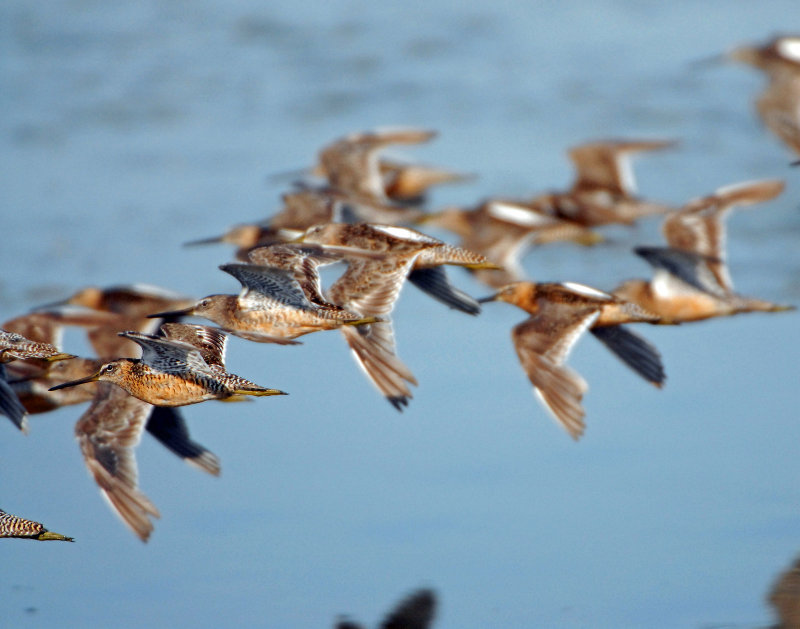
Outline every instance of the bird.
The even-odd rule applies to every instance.
[[[44,368],[39,365],[45,365],[74,358],[74,355],[61,352],[56,345],[56,335],[55,328],[49,329],[46,334],[48,340],[39,340],[31,339],[13,330],[16,326],[13,320],[5,323],[4,328],[0,330],[0,414],[7,416],[16,427],[23,433],[28,433],[27,411],[9,381],[10,377],[5,365],[17,361],[28,361],[33,369],[40,370]]]
[[[691,201],[679,211],[669,214],[661,227],[668,247],[641,246],[634,249],[635,253],[645,259],[655,270],[652,280],[635,279],[626,281],[612,291],[614,295],[637,304],[661,317],[663,322],[678,323],[694,321],[746,312],[793,310],[793,306],[783,305],[739,295],[734,291],[727,265],[725,220],[733,207],[761,203],[774,198],[782,192],[785,184],[779,180],[760,180],[734,184],[720,188],[710,195]]]
[[[39,359],[50,362],[74,358],[74,355],[61,352],[55,345],[45,342],[34,341],[15,332],[0,329],[0,363],[7,363],[16,360],[22,360]]]
[[[114,511],[141,541],[147,541],[153,529],[152,518],[160,517],[158,509],[139,489],[135,451],[146,428],[173,452],[194,466],[213,475],[219,475],[220,465],[216,456],[191,440],[183,419],[173,404],[154,407],[155,395],[151,390],[145,401],[128,392],[137,384],[131,380],[120,382],[119,378],[107,381],[102,377],[89,377],[57,385],[58,389],[93,380],[97,382],[90,406],[75,423],[75,434],[87,469]],[[216,379],[225,377],[223,362],[225,335],[213,329],[186,324],[166,323],[160,327],[161,337],[126,331],[123,335],[142,345],[144,355],[151,351],[158,355],[152,362],[165,364],[165,371],[180,372],[181,348],[189,356],[184,362],[203,362]],[[194,403],[185,399],[176,402]],[[131,359],[120,359],[125,364]]]
[[[531,317],[512,328],[512,340],[521,364],[533,386],[536,394],[551,414],[574,440],[578,440],[585,430],[584,413],[581,401],[589,386],[580,375],[565,365],[570,351],[581,336],[588,330],[640,376],[660,388],[666,379],[659,351],[651,344],[621,324],[639,322],[658,323],[659,317],[634,304],[593,288],[578,283],[538,283],[523,281],[510,284],[488,297],[482,298],[481,302],[502,301],[516,306],[529,313]]]
[[[193,325],[196,339],[191,343],[184,338],[178,339],[170,338],[170,328],[165,329],[165,338],[129,330],[118,334],[135,342],[142,347],[142,359],[120,358],[102,365],[96,373],[90,376],[57,385],[50,390],[57,390],[90,382],[102,381],[114,383],[141,400],[155,406],[180,406],[198,403],[211,399],[239,399],[243,396],[260,396],[287,395],[283,391],[263,387],[225,370],[223,361],[227,337],[223,332],[205,326]]]
[[[583,143],[568,150],[568,154],[577,172],[572,186],[567,191],[545,193],[527,201],[528,205],[555,216],[576,222],[586,227],[591,227],[615,223],[631,225],[640,218],[669,211],[671,206],[642,199],[636,193],[636,185],[630,158],[639,153],[660,150],[675,146],[676,142],[668,140],[600,140]]]
[[[225,264],[218,267],[237,279],[243,287],[239,295],[209,295],[190,306],[181,310],[151,314],[151,317],[199,316],[214,322],[227,332],[251,341],[285,344],[297,344],[293,339],[312,332],[337,328],[343,325],[362,325],[376,322],[375,317],[364,317],[322,299],[318,267],[351,259],[357,256],[377,257],[373,252],[339,248],[289,243],[271,245],[253,250],[249,256],[250,264]]]
[[[50,531],[44,527],[41,523],[12,515],[0,509],[0,538],[15,538],[28,539],[42,541],[61,541],[74,542],[73,538]]]
[[[752,66],[764,73],[768,80],[767,86],[756,99],[755,104],[757,112],[765,126],[793,152],[800,156],[800,35],[780,35],[762,45],[746,45],[735,47],[724,56],[730,60]]]
[[[358,364],[383,396],[398,410],[402,410],[412,396],[409,385],[416,385],[417,381],[410,370],[397,356],[393,328],[390,316],[405,280],[413,268],[425,271],[447,264],[478,268],[496,268],[485,257],[445,243],[410,228],[383,225],[331,223],[310,228],[299,239],[304,243],[351,247],[382,253],[384,257],[351,261],[343,275],[334,282],[326,292],[326,299],[360,315],[378,317],[383,321],[357,327],[349,326],[340,328]]]
[[[436,609],[436,596],[433,590],[427,589],[421,589],[412,593],[398,603],[385,617],[379,625],[379,629],[428,629],[434,620]],[[345,618],[340,618],[335,625],[335,629],[363,629],[363,626]]]
[[[75,423],[75,435],[85,463],[90,474],[113,510],[141,541],[146,542],[153,530],[152,518],[160,517],[159,511],[138,487],[138,468],[135,456],[135,450],[145,429],[156,435],[159,440],[190,464],[213,475],[220,475],[220,466],[217,457],[191,441],[178,409],[171,407],[157,407],[133,397],[123,389],[108,382],[98,382],[96,392],[89,407]]]
[[[399,128],[395,129],[386,128],[351,133],[328,144],[319,151],[319,163],[312,172],[325,177],[333,188],[367,198],[389,200],[392,189],[396,198],[407,201],[419,196],[432,184],[447,181],[456,181],[460,178],[454,173],[447,173],[438,169],[420,168],[415,173],[399,164],[381,160],[379,152],[392,144],[421,144],[437,136],[436,132],[426,129]]]
[[[774,629],[800,629],[800,559],[796,559],[790,568],[785,571],[777,578],[768,595],[768,601],[778,615],[779,623]]]

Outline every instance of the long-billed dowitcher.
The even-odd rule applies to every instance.
[[[49,531],[40,523],[30,520],[12,515],[0,509],[0,538],[16,538],[29,539],[43,541],[48,541],[52,540],[74,542],[73,538]]]
[[[743,46],[735,48],[726,55],[729,59],[750,65],[764,72],[768,79],[768,85],[756,100],[756,109],[765,126],[798,155],[800,155],[800,36],[793,35],[776,37],[763,46]]]
[[[302,237],[303,242],[326,245],[353,247],[385,254],[381,258],[354,260],[350,262],[344,274],[332,284],[326,294],[328,300],[365,317],[377,317],[384,320],[365,326],[340,328],[357,361],[366,375],[395,408],[402,410],[412,396],[408,385],[417,383],[412,373],[397,356],[392,324],[389,318],[406,277],[412,269],[418,268],[424,271],[445,264],[482,268],[495,267],[484,257],[448,244],[407,228],[376,225],[334,223],[310,228]]]
[[[526,202],[538,209],[589,227],[613,223],[633,224],[639,218],[653,214],[668,212],[671,208],[664,204],[647,201],[636,195],[636,187],[630,160],[634,154],[668,148],[675,145],[673,141],[647,140],[610,140],[590,142],[571,148],[568,154],[577,172],[576,177],[570,189],[563,192],[546,193]]]
[[[420,221],[420,225],[429,225],[451,231],[461,238],[458,246],[483,255],[502,268],[491,270],[475,270],[474,275],[482,282],[494,288],[525,278],[520,262],[528,246],[566,240],[585,245],[594,244],[602,240],[602,236],[578,223],[555,216],[526,203],[496,199],[485,201],[475,208],[467,209],[452,207],[426,215]]]
[[[754,311],[782,311],[794,308],[735,294],[726,262],[725,242],[726,238],[725,219],[732,207],[759,203],[772,199],[783,191],[784,183],[775,179],[736,184],[718,189],[714,194],[692,201],[679,211],[669,215],[664,221],[663,231],[669,247],[639,247],[634,250],[655,269],[652,280],[628,280],[613,291],[615,295],[638,304],[649,311],[659,315],[664,322],[679,323]]]
[[[520,362],[539,398],[554,417],[576,441],[582,435],[585,428],[582,398],[588,387],[584,379],[565,364],[571,349],[585,331],[589,330],[626,364],[646,380],[659,387],[664,383],[665,376],[659,353],[653,345],[621,325],[630,322],[657,322],[659,318],[636,305],[595,289],[579,284],[516,282],[501,289],[495,294],[480,301],[503,301],[519,307],[532,316],[512,329],[512,339]]]
[[[218,267],[237,279],[243,287],[239,295],[210,295],[182,310],[150,315],[155,317],[192,315],[203,317],[219,325],[223,330],[251,341],[293,344],[293,339],[312,332],[337,328],[343,325],[360,325],[376,322],[374,317],[363,317],[323,299],[318,270],[319,266],[352,259],[356,256],[374,258],[376,253],[368,251],[290,243],[254,249],[250,256],[251,264],[226,264]]]
[[[167,337],[160,337],[131,331],[119,333],[140,345],[142,349],[142,359],[122,358],[106,363],[94,375],[54,386],[56,390],[89,382],[104,381],[116,384],[144,402],[158,406],[180,406],[197,403],[212,399],[229,399],[241,396],[259,396],[286,395],[283,391],[263,387],[225,370],[223,362],[226,336],[223,332],[204,326],[190,326],[195,332],[196,342],[190,342],[186,339],[176,340]]]
[[[380,629],[428,629],[434,620],[436,608],[436,597],[434,591],[427,589],[422,589],[412,593],[398,603],[385,617],[380,625]],[[344,618],[337,621],[335,629],[363,629],[362,626]]]

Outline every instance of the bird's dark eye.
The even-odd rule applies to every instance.
[[[110,363],[112,364],[108,364],[104,367],[103,371],[105,374],[109,374],[113,373],[116,369],[116,364]]]

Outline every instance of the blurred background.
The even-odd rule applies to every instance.
[[[576,444],[544,413],[519,365],[508,332],[525,314],[502,304],[488,304],[480,318],[451,311],[414,290],[404,290],[394,316],[400,354],[421,383],[404,414],[397,413],[365,382],[336,332],[306,336],[301,347],[260,346],[232,337],[227,358],[230,371],[291,394],[233,406],[212,402],[184,409],[194,435],[222,458],[222,477],[210,478],[184,465],[146,434],[138,451],[141,487],[163,514],[148,544],[139,543],[102,502],[74,443],[73,426],[83,406],[31,417],[31,434],[23,437],[5,419],[0,425],[0,507],[76,538],[76,544],[38,544],[6,539],[0,546],[0,618],[14,627],[223,627],[328,627],[344,612],[373,625],[403,593],[430,586],[439,594],[438,628],[521,627],[703,627],[764,625],[773,618],[765,598],[774,580],[800,550],[800,424],[797,411],[798,314],[748,315],[685,326],[639,330],[662,351],[669,381],[661,392],[639,380],[592,338],[580,341],[569,361],[588,381],[586,436]],[[787,189],[776,201],[733,214],[729,222],[730,270],[740,292],[779,302],[800,303],[798,170],[788,167],[793,155],[761,126],[751,105],[765,79],[747,66],[697,63],[742,43],[758,43],[795,26],[796,2],[577,2],[557,4],[418,2],[126,2],[5,0],[0,7],[0,206],[2,213],[0,316],[4,320],[88,286],[148,282],[196,297],[240,288],[216,267],[234,256],[227,247],[183,248],[182,243],[272,215],[288,185],[268,175],[313,164],[319,147],[349,132],[391,124],[439,130],[436,141],[398,154],[478,176],[468,183],[436,189],[429,206],[472,205],[491,195],[524,196],[568,186],[573,174],[565,150],[585,140],[608,137],[677,139],[679,147],[640,158],[634,166],[642,195],[676,205],[730,183],[766,177],[786,179]],[[635,245],[661,243],[658,218],[631,227],[605,229],[609,242],[591,249],[562,244],[534,249],[524,262],[534,279],[579,281],[607,290],[629,277],[647,277],[651,270],[629,250]],[[457,271],[453,280],[476,297],[487,293],[469,275]],[[87,354],[81,332],[65,336],[65,350]]]

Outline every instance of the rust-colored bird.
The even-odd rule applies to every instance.
[[[622,325],[626,323],[643,322],[654,323],[659,321],[659,317],[634,304],[584,285],[569,283],[548,283],[516,282],[502,288],[495,294],[480,301],[503,301],[519,307],[532,316],[512,329],[512,339],[520,362],[539,398],[548,410],[576,441],[585,432],[584,411],[581,401],[589,386],[582,377],[565,365],[569,352],[585,331],[589,330],[629,367],[646,380],[659,387],[664,383],[665,376],[659,353],[654,346]]]
[[[711,195],[692,201],[679,211],[669,214],[662,227],[669,247],[639,247],[633,250],[655,268],[653,280],[629,279],[612,292],[619,297],[636,303],[661,317],[663,322],[678,323],[755,311],[785,311],[793,307],[735,294],[726,262],[725,243],[726,239],[725,220],[732,207],[764,202],[777,196],[784,188],[784,183],[775,179],[737,184],[721,188]]]

